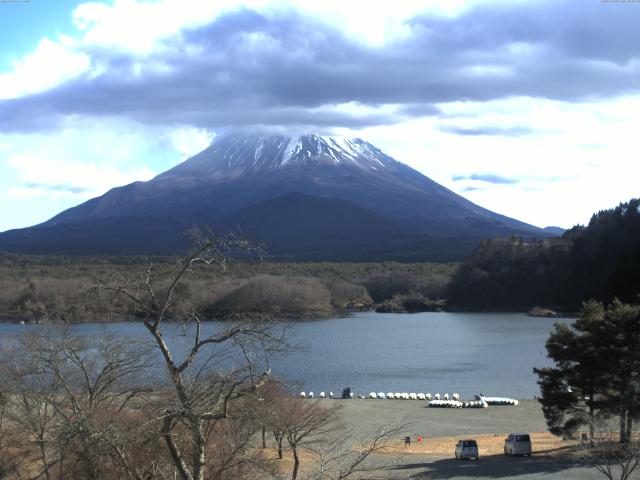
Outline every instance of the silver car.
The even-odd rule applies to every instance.
[[[530,456],[532,451],[530,435],[527,433],[512,433],[505,439],[504,450],[505,455],[525,455]]]
[[[478,446],[476,440],[470,439],[463,440],[459,440],[456,445],[455,454],[456,459],[465,459],[463,458],[472,459],[479,459]]]

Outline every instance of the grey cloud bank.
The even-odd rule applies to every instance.
[[[30,189],[42,189],[51,192],[55,192],[59,193],[68,194],[78,195],[88,193],[90,189],[70,185],[58,184],[49,184],[30,182],[23,183],[23,187]]]
[[[496,174],[486,173],[475,173],[470,175],[457,175],[452,178],[453,181],[472,180],[480,181],[495,184],[516,184],[519,180],[514,179],[502,176]]]
[[[455,126],[446,125],[439,127],[439,130],[448,133],[464,136],[500,136],[517,137],[530,135],[538,131],[527,127],[500,127],[488,126],[471,128],[467,128]]]
[[[210,24],[166,39],[157,53],[144,57],[101,49],[89,50],[94,64],[105,67],[99,76],[85,75],[42,93],[0,102],[0,131],[33,131],[56,127],[59,121],[70,116],[122,117],[148,124],[182,124],[213,128],[272,125],[328,131],[335,127],[359,128],[389,124],[427,115],[442,115],[437,104],[466,100],[483,101],[518,96],[540,97],[572,102],[623,95],[640,91],[640,5],[555,0],[551,1],[497,3],[481,5],[453,18],[420,16],[409,20],[410,36],[371,47],[348,37],[336,28],[295,12],[265,15],[244,9],[223,15]],[[440,128],[456,135],[529,135],[526,127],[503,128],[493,127],[467,129],[453,125]]]

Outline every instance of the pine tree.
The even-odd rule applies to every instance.
[[[609,417],[616,416],[620,418],[620,439],[624,442],[628,441],[632,432],[634,419],[638,417],[638,405],[640,401],[640,306],[624,304],[616,299],[606,310],[601,303],[592,300],[584,304],[580,316],[572,326],[557,324],[546,344],[549,357],[556,363],[554,368],[533,369],[538,376],[542,396],[539,400],[551,433],[571,436],[583,425],[588,425],[592,428],[594,417],[598,415]]]

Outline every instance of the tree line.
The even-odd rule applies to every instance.
[[[578,312],[583,301],[590,298],[609,303],[616,297],[625,302],[634,302],[640,292],[640,200],[634,199],[615,208],[595,213],[586,227],[577,226],[567,231],[562,237],[539,241],[531,241],[517,237],[483,241],[476,251],[460,266],[448,287],[447,296],[450,304],[460,307],[482,309],[529,309],[535,306],[544,306],[563,311]]]
[[[338,315],[343,312],[371,309],[387,300],[399,303],[398,298],[441,299],[444,295],[446,286],[457,265],[453,264],[416,263],[404,264],[393,262],[371,263],[340,263],[324,262],[278,263],[245,260],[226,262],[234,267],[227,273],[195,265],[192,273],[181,285],[180,295],[188,296],[193,304],[212,318],[258,317],[265,312],[280,318],[320,318]],[[0,254],[0,317],[31,322],[56,321],[70,323],[131,319],[133,307],[127,298],[113,298],[105,293],[105,287],[122,283],[148,264],[153,264],[158,271],[173,263],[173,258],[132,258],[128,260],[117,257],[61,257],[57,262],[55,258],[9,254]]]

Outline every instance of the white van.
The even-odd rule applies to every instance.
[[[512,433],[505,439],[504,448],[504,455],[525,455],[530,456],[532,451],[530,435],[527,433]]]
[[[478,460],[479,458],[478,446],[476,440],[470,439],[463,440],[459,440],[456,445],[455,454],[456,459],[463,459],[465,458]]]

